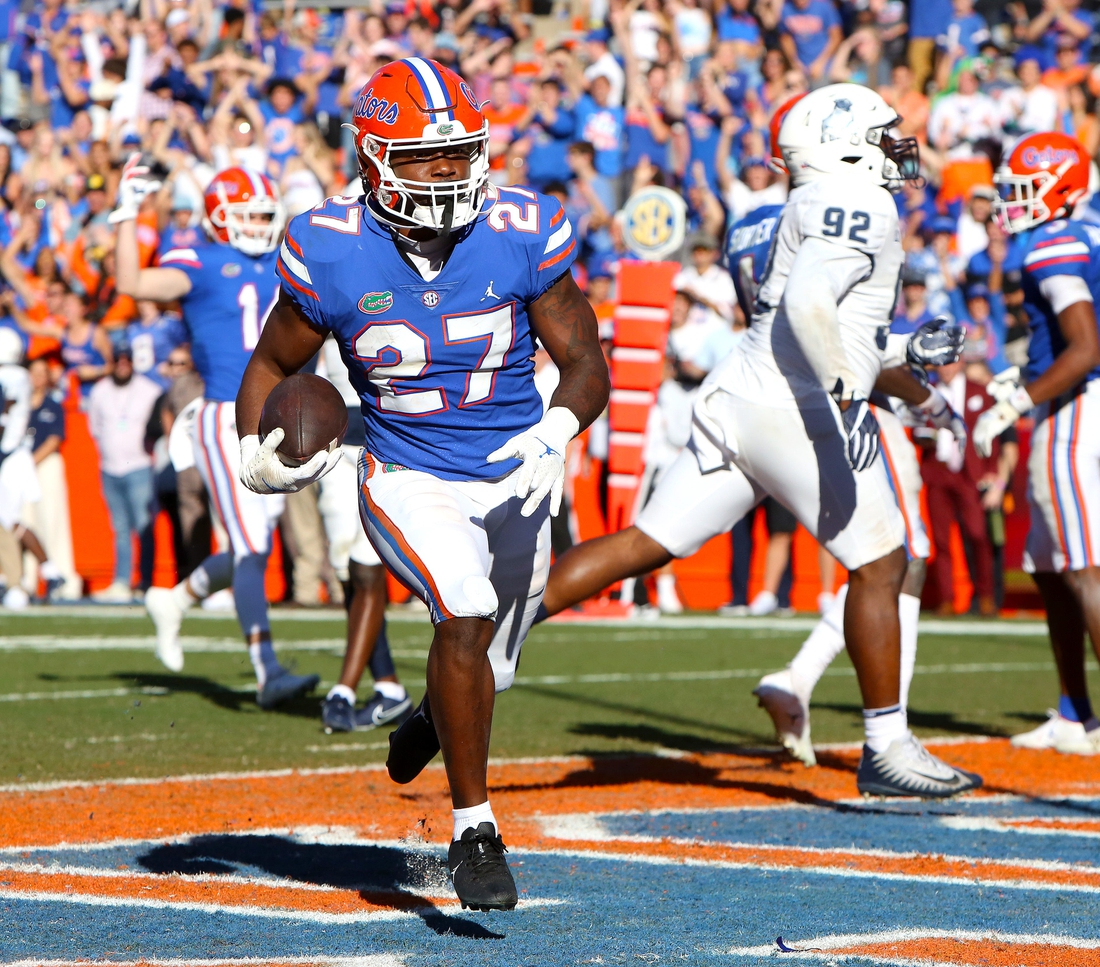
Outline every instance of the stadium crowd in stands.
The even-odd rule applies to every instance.
[[[653,184],[677,189],[688,203],[689,230],[669,352],[667,444],[684,444],[683,400],[747,326],[721,259],[726,228],[760,205],[783,203],[786,182],[768,165],[770,116],[793,94],[843,80],[875,87],[902,117],[901,131],[919,138],[926,183],[897,195],[907,256],[897,311],[899,324],[914,326],[938,314],[952,315],[969,331],[962,368],[942,375],[968,413],[993,373],[1026,359],[1027,329],[1019,315],[1020,267],[992,215],[993,173],[1010,142],[1026,132],[1056,130],[1075,136],[1092,156],[1100,146],[1100,66],[1093,66],[1095,15],[1082,0],[1011,1],[935,0],[574,0],[367,0],[341,11],[236,0],[146,0],[79,4],[5,0],[0,11],[0,324],[20,333],[33,379],[33,449],[43,496],[23,513],[63,577],[54,594],[73,600],[85,591],[74,565],[61,459],[65,410],[85,413],[100,454],[102,484],[116,534],[115,580],[97,598],[127,602],[152,579],[150,523],[158,507],[171,512],[181,574],[203,557],[212,533],[197,481],[171,471],[166,440],[174,415],[200,392],[174,306],[135,301],[115,292],[113,208],[122,164],[138,150],[162,167],[165,187],[140,216],[143,263],[202,240],[203,189],[217,171],[234,164],[264,172],[276,182],[292,216],[331,196],[359,192],[347,121],[364,81],[381,65],[406,55],[433,58],[461,72],[489,117],[492,182],[530,186],[561,199],[580,241],[577,274],[610,338],[616,267],[628,255],[618,214],[630,195]],[[925,481],[942,496],[931,524],[942,556],[950,550],[945,531],[956,518],[970,545],[976,596],[987,613],[998,603],[996,518],[1016,463],[1010,447],[992,463],[959,451],[948,431],[926,442]],[[288,511],[282,530],[295,565],[290,594],[302,604],[315,603],[327,569],[316,507]],[[764,612],[781,604],[782,546],[770,566]],[[1100,201],[1081,205],[1076,216],[1100,221]],[[130,565],[131,534],[140,537],[141,566]],[[773,508],[768,522],[781,537],[785,525]],[[938,579],[949,602],[950,569]],[[599,432],[588,443],[599,458]]]

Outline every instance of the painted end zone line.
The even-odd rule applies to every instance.
[[[185,960],[176,958],[162,959],[143,957],[138,961],[95,960],[96,967],[266,967],[273,964],[282,967],[404,967],[405,960],[387,954],[348,957],[313,955],[307,958],[268,956],[260,958],[206,959],[189,958]],[[42,960],[36,959],[5,962],[3,967],[88,967],[89,961]]]

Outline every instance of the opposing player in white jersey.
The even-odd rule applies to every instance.
[[[1100,754],[1100,722],[1092,710],[1086,685],[1084,639],[1086,631],[1100,655],[1100,345],[1096,309],[1100,293],[1100,231],[1084,222],[1066,220],[1088,192],[1090,158],[1079,142],[1060,132],[1029,135],[1018,143],[994,178],[1003,191],[996,210],[1003,228],[1015,235],[1023,260],[1023,295],[1031,332],[1026,372],[1004,371],[986,388],[999,402],[980,416],[974,430],[974,444],[980,455],[989,456],[995,438],[1023,414],[1032,412],[1035,422],[1028,465],[1030,522],[1024,565],[1033,574],[1043,598],[1061,689],[1059,707],[1041,727],[1013,738],[1013,745],[1080,754]]]
[[[400,724],[411,712],[411,700],[397,678],[388,644],[385,616],[387,597],[385,568],[366,535],[358,510],[358,465],[365,439],[359,396],[352,385],[335,340],[330,337],[325,342],[319,357],[317,373],[332,382],[340,392],[348,408],[348,430],[341,450],[342,458],[319,482],[318,507],[328,540],[330,563],[343,586],[348,617],[347,644],[339,681],[328,692],[322,704],[322,721],[326,732],[362,731],[389,724]],[[356,707],[356,690],[368,665],[374,680],[374,695],[361,707]]]
[[[231,553],[213,554],[173,589],[149,588],[144,604],[157,627],[157,655],[168,668],[179,672],[184,660],[178,634],[184,612],[197,601],[232,583],[237,616],[257,678],[257,704],[266,709],[314,689],[320,676],[293,674],[279,663],[272,645],[264,582],[272,532],[286,499],[281,496],[261,496],[246,490],[237,477],[239,453],[233,403],[245,367],[280,288],[274,273],[277,248],[287,221],[276,190],[265,176],[234,167],[218,173],[206,188],[204,226],[210,242],[162,252],[158,268],[139,267],[135,221],[141,201],[159,186],[136,154],[127,162],[120,185],[120,203],[109,219],[118,226],[117,285],[119,293],[160,302],[180,300],[195,366],[204,383],[204,397],[185,408],[177,418],[170,441],[173,462],[178,470],[197,465],[215,512],[230,537]]]
[[[931,757],[910,732],[899,702],[900,636],[897,601],[905,576],[904,523],[878,451],[879,433],[868,399],[882,369],[902,257],[896,207],[886,187],[919,176],[916,143],[889,135],[898,117],[875,92],[855,85],[835,85],[814,91],[792,107],[780,130],[779,144],[794,186],[776,232],[748,335],[703,384],[695,408],[692,441],[669,471],[633,527],[572,549],[554,567],[544,602],[551,614],[628,575],[644,572],[694,552],[709,538],[726,531],[767,493],[779,499],[851,573],[844,615],[845,637],[863,695],[866,740],[856,782],[863,793],[943,797],[975,788],[982,780]]]

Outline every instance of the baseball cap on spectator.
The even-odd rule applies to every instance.
[[[918,285],[922,287],[926,285],[926,273],[921,269],[914,265],[907,264],[903,266],[901,273],[901,286]]]
[[[966,298],[968,302],[974,300],[981,299],[988,300],[990,296],[990,291],[987,285],[981,282],[977,282],[969,286],[966,290]]]
[[[1043,65],[1044,61],[1044,53],[1038,48],[1029,44],[1025,44],[1018,48],[1013,58],[1014,64],[1017,69],[1025,62],[1031,60]]]
[[[927,232],[931,234],[955,234],[957,226],[955,219],[948,215],[938,215],[931,219],[927,226]]]
[[[719,247],[717,240],[708,233],[700,232],[693,235],[689,240],[689,250],[693,251],[701,249],[716,251]]]
[[[605,27],[601,27],[590,30],[586,35],[584,40],[588,43],[598,43],[607,44],[611,38],[611,32]]]

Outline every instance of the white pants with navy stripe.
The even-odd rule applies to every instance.
[[[196,463],[210,498],[212,508],[228,534],[235,559],[251,554],[267,555],[270,551],[272,531],[285,506],[285,498],[281,495],[261,495],[248,490],[241,482],[238,474],[240,450],[235,421],[235,404],[231,401],[224,402],[204,401],[193,426],[193,440]]]
[[[880,427],[880,449],[888,479],[898,504],[905,526],[905,545],[909,559],[927,559],[930,555],[930,540],[921,514],[920,499],[923,483],[915,449],[898,417],[888,409],[872,407]]]
[[[551,561],[549,497],[530,518],[520,514],[523,501],[516,497],[510,476],[499,480],[447,481],[421,471],[380,463],[365,452],[360,465],[360,510],[369,539],[390,571],[425,602],[435,623],[458,617],[476,617],[495,620],[495,632],[488,652],[498,692],[508,688],[513,682],[521,648],[544,593]]]
[[[329,546],[329,561],[341,582],[349,579],[349,561],[369,566],[378,566],[382,563],[366,535],[360,518],[358,495],[358,464],[361,452],[361,447],[343,445],[341,461],[319,481],[318,511],[321,515]]]
[[[697,419],[701,408],[709,424],[720,428],[730,457],[724,466],[704,473],[693,448],[705,449],[698,422],[693,428],[691,441],[664,475],[635,525],[678,559],[693,554],[709,539],[727,531],[768,494],[788,508],[811,534],[849,571],[884,557],[903,545],[905,527],[881,458],[861,473],[853,473],[846,459],[846,442],[835,406],[782,407],[763,405],[715,388],[695,403]]]
[[[1100,565],[1100,380],[1087,382],[1078,394],[1037,407],[1028,466],[1030,525],[1023,568],[1030,573],[1074,571]]]

